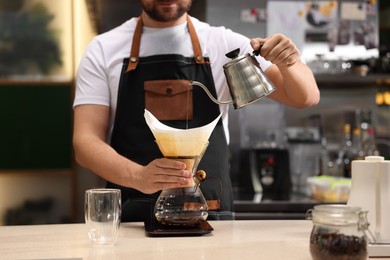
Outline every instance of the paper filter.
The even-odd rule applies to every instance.
[[[206,125],[200,127],[188,129],[179,129],[168,126],[162,123],[147,110],[145,109],[144,115],[146,122],[151,130],[160,149],[164,156],[169,157],[174,157],[197,156],[202,154],[207,146],[209,138],[220,118],[221,114],[214,120],[210,123]]]

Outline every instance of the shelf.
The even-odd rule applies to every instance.
[[[390,74],[368,74],[367,76],[363,76],[352,74],[337,74],[339,75],[331,74],[317,74],[315,76],[317,83],[320,88],[368,88],[373,87],[375,88],[384,83],[389,84],[390,82]]]
[[[261,194],[240,194],[234,193],[234,209],[237,220],[272,219],[305,219],[306,212],[311,209],[320,202],[314,200],[307,196],[293,193],[284,198],[277,198],[277,196],[266,197]]]
[[[30,86],[35,87],[33,86],[38,86],[42,87],[47,86],[53,87],[54,86],[72,86],[73,84],[73,80],[71,79],[59,79],[45,78],[43,79],[36,80],[32,79],[21,80],[7,79],[0,79],[0,87],[19,86]]]

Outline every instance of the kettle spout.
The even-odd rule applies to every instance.
[[[221,105],[228,105],[233,103],[233,100],[227,101],[220,101],[213,97],[213,96],[205,85],[197,81],[191,81],[190,85],[201,87],[206,93],[211,100],[215,103]]]

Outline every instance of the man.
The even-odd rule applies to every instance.
[[[260,65],[277,89],[267,97],[295,108],[304,108],[317,104],[319,100],[319,92],[311,70],[300,61],[300,52],[288,37],[279,34],[264,38],[249,39],[222,27],[214,27],[188,16],[187,12],[191,6],[192,0],[140,0],[143,10],[140,18],[133,18],[111,31],[96,37],[89,46],[80,64],[77,79],[76,95],[74,105],[74,147],[77,162],[108,181],[108,187],[122,188],[123,208],[122,221],[138,221],[150,217],[150,208],[161,190],[179,187],[191,183],[192,173],[186,170],[186,165],[182,162],[163,158],[143,117],[144,109],[156,111],[166,111],[166,107],[174,107],[159,119],[164,123],[177,128],[198,127],[209,123],[222,113],[222,119],[217,125],[209,140],[209,145],[199,167],[207,172],[207,176],[220,180],[221,188],[211,181],[205,181],[202,185],[202,191],[207,200],[211,202],[209,217],[215,219],[232,218],[232,191],[228,167],[228,150],[227,105],[218,106],[209,99],[202,89],[194,88],[190,91],[192,98],[192,105],[184,107],[175,107],[173,102],[168,102],[163,107],[153,108],[153,102],[149,102],[148,92],[161,90],[165,81],[170,83],[177,92],[188,90],[188,84],[183,84],[183,80],[195,80],[204,84],[214,96],[221,100],[231,99],[223,72],[223,65],[229,61],[225,54],[237,48],[241,49],[240,55],[257,50],[262,45],[259,59]],[[192,115],[189,121],[184,118],[182,109],[187,116],[190,111]]]

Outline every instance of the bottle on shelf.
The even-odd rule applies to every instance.
[[[365,155],[363,149],[362,150],[361,133],[361,128],[357,127],[353,129],[351,140],[351,146],[347,148],[343,157],[344,173],[344,177],[349,178],[351,177],[351,164],[353,160],[360,160],[364,159]]]
[[[336,163],[339,170],[338,171],[341,176],[345,175],[346,169],[350,163],[348,158],[346,155],[352,153],[350,152],[352,144],[351,135],[351,125],[347,123],[346,122],[343,126],[343,140],[342,149],[340,149]]]
[[[379,155],[379,152],[377,148],[375,137],[375,131],[373,127],[368,124],[368,123],[365,122],[361,124],[361,130],[362,128],[361,137],[362,149],[365,156],[375,155]]]
[[[365,156],[375,155],[379,155],[379,151],[376,144],[375,132],[373,124],[372,116],[372,112],[368,109],[362,110],[355,110],[355,117],[352,121],[354,122],[354,127],[349,123],[344,124],[343,131],[344,141],[337,160],[338,166],[343,169],[343,176],[349,178],[351,177],[351,162],[354,160],[364,160]]]

